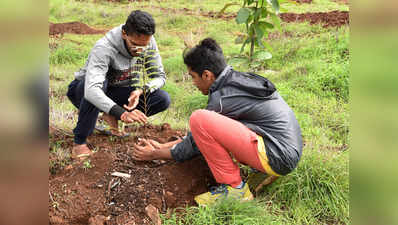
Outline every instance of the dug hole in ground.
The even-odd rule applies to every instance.
[[[50,196],[49,213],[50,224],[139,224],[152,224],[156,221],[157,213],[165,213],[175,208],[195,205],[194,196],[206,192],[209,186],[216,184],[206,163],[202,157],[198,157],[183,163],[168,161],[157,160],[149,162],[141,162],[133,160],[128,152],[132,150],[139,137],[133,135],[126,139],[118,139],[94,133],[89,139],[89,147],[97,151],[89,159],[81,162],[74,162],[66,167],[50,173],[49,180],[49,192]],[[184,132],[172,130],[168,124],[160,126],[148,125],[144,127],[130,127],[126,130],[141,137],[150,138],[162,143],[184,136]],[[50,130],[50,138],[55,142],[60,141],[63,149],[71,149],[73,145],[73,137],[58,130]],[[111,175],[116,172],[130,175],[130,178]]]

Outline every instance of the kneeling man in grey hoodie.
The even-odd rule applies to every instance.
[[[67,95],[73,105],[79,109],[78,122],[73,131],[75,144],[72,150],[72,156],[76,158],[86,157],[92,153],[86,144],[86,139],[94,130],[99,112],[102,111],[104,120],[109,124],[111,135],[124,136],[118,129],[118,119],[128,123],[133,122],[146,123],[147,117],[166,110],[170,103],[170,98],[167,92],[159,89],[165,84],[166,78],[156,42],[153,36],[155,32],[155,22],[150,14],[139,10],[131,12],[125,23],[111,30],[94,45],[83,68],[75,73],[75,79],[69,84]],[[140,76],[146,76],[146,84],[140,85]]]

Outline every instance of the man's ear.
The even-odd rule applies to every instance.
[[[125,30],[122,29],[122,38],[125,39],[127,38],[127,32],[126,34]]]
[[[208,70],[204,70],[202,74],[202,79],[204,80],[213,81],[215,80],[215,76],[214,73]]]

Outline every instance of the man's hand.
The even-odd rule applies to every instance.
[[[166,147],[168,147],[164,145],[166,144],[161,144],[158,142],[154,140],[150,139],[149,141],[148,139],[149,144],[153,146],[155,149],[161,149]]]
[[[147,122],[147,118],[145,114],[140,111],[136,109],[130,112],[127,111],[122,114],[121,116],[121,120],[124,122],[130,123],[133,122],[137,122],[145,124]]]
[[[133,159],[140,161],[147,161],[155,159],[154,152],[157,151],[156,147],[152,145],[152,140],[150,140],[142,139],[141,142],[142,144],[143,142],[144,146],[140,146],[135,144],[133,145],[135,149],[134,150],[132,155]],[[160,145],[160,144],[156,142],[156,143]]]
[[[144,92],[143,91],[142,89],[138,89],[133,91],[132,91],[128,100],[129,102],[129,104],[128,105],[124,105],[124,108],[130,111],[134,109],[138,105],[139,101],[139,99],[140,95]]]
[[[140,161],[147,161],[157,159],[164,159],[168,160],[173,159],[171,153],[170,149],[173,145],[178,143],[182,141],[181,139],[174,141],[162,144],[159,143],[153,140],[151,140],[141,139],[139,145],[134,145],[134,150],[132,154],[133,159]],[[142,145],[144,146],[139,146]]]

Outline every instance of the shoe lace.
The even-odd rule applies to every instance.
[[[210,187],[210,191],[212,195],[219,194],[226,194],[228,193],[228,189],[226,184],[222,184],[218,186],[214,186]]]

